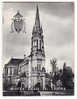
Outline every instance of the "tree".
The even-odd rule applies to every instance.
[[[50,60],[50,62],[52,66],[52,76],[56,71],[57,59],[56,58],[52,58],[54,59]]]
[[[71,67],[67,67],[65,63],[64,64],[63,69],[63,73],[61,79],[63,86],[67,89],[74,89],[74,83],[73,79],[74,77],[74,73],[72,71]]]
[[[52,58],[54,59],[50,60],[50,62],[52,66],[52,74],[51,76],[52,80],[53,85],[54,83],[53,87],[53,91],[54,89],[54,84],[56,87],[56,84],[57,78],[56,71],[57,59],[56,58]]]
[[[58,87],[62,87],[61,77],[62,75],[62,70],[59,70],[58,73],[55,73],[52,79],[52,83],[54,84],[56,88]]]

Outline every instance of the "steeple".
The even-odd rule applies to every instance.
[[[39,9],[37,4],[36,16],[35,22],[35,26],[40,28],[40,22],[39,13]]]
[[[33,29],[33,34],[42,34],[43,30],[42,32],[42,26],[40,24],[39,11],[38,5],[37,4],[36,14],[35,23]]]
[[[35,22],[32,33],[31,44],[31,54],[32,66],[33,70],[40,72],[38,71],[42,70],[42,66],[43,68],[45,64],[45,57],[44,46],[43,33],[42,26],[40,24],[39,9],[37,4],[36,13]]]

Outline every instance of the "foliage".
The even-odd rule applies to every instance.
[[[63,69],[63,73],[61,79],[63,86],[67,89],[74,89],[74,80],[73,82],[74,77],[74,73],[73,73],[71,68],[69,67],[64,67]]]
[[[74,89],[74,80],[73,82],[74,77],[74,73],[72,72],[72,68],[68,66],[67,67],[65,62],[62,70],[58,70],[57,72],[54,72],[54,74],[51,79],[52,79],[52,83],[56,86],[57,86],[57,82],[60,80],[62,84],[62,85],[66,90],[69,89]],[[53,64],[53,61],[52,62]],[[55,60],[55,62],[56,62],[56,61]]]

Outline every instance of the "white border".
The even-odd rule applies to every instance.
[[[77,79],[76,81],[77,75],[77,65],[76,67],[77,63],[77,43],[76,45],[77,39],[77,28],[76,30],[77,26],[77,0],[7,0],[9,1],[5,0],[0,0],[0,99],[5,98],[3,95],[2,97],[2,65],[1,67],[2,61],[2,2],[75,2],[75,22],[74,20],[75,24],[75,35],[74,33],[75,37],[74,35],[75,41],[75,67],[74,65],[75,71],[74,70],[75,74],[75,95],[73,96],[44,96],[38,97],[34,96],[36,97],[32,96],[34,97],[30,96],[31,97],[27,96],[29,97],[25,96],[26,97],[21,96],[16,96],[18,97],[12,96],[10,97],[6,96],[6,98],[10,99],[11,98],[16,98],[14,99],[19,98],[25,99],[25,98],[29,99],[27,98],[46,98],[44,99],[48,98],[52,99],[51,98],[57,99],[55,98],[62,98],[60,99],[64,98],[68,98],[72,99],[73,98],[77,98],[76,96],[77,94]]]

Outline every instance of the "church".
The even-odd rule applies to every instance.
[[[21,86],[29,90],[32,90],[37,89],[38,86],[38,90],[43,90],[45,89],[46,81],[47,83],[46,78],[45,62],[45,57],[44,42],[43,30],[40,22],[39,13],[39,9],[37,4],[36,14],[35,23],[33,27],[31,41],[31,51],[29,56],[24,55],[24,59],[20,59],[12,58],[10,60],[6,65],[5,63],[3,77],[3,82],[6,82],[6,80],[8,84],[17,85],[19,81],[20,83],[21,81]],[[16,16],[20,16],[19,11]]]

